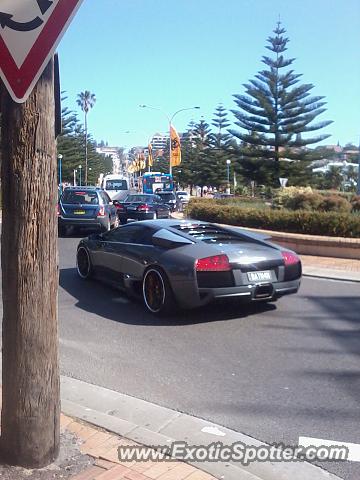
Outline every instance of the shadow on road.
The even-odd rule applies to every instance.
[[[238,318],[242,318],[259,313],[276,310],[275,304],[259,303],[248,305],[234,301],[236,300],[216,302],[204,307],[188,311],[180,310],[168,317],[157,317],[147,312],[141,301],[131,300],[121,292],[96,280],[84,281],[79,278],[75,268],[60,269],[59,286],[77,300],[76,307],[111,320],[127,324],[140,325],[182,325],[220,321]]]
[[[268,325],[267,328],[291,331],[303,337],[298,343],[306,346],[306,337],[317,337],[322,338],[327,337],[332,340],[333,347],[330,352],[322,352],[324,353],[339,354],[343,356],[350,354],[353,355],[360,355],[360,296],[334,297],[312,297],[308,296],[304,297],[306,301],[315,305],[316,309],[317,315],[307,315],[298,311],[298,317],[301,322],[297,325]],[[319,355],[321,352],[318,345],[313,349],[299,347],[297,351],[304,353],[311,353]]]

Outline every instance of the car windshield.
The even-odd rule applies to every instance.
[[[73,190],[65,190],[61,198],[61,202],[64,204],[90,204],[95,205],[99,204],[98,195],[96,191]]]
[[[188,193],[184,191],[179,191],[175,194],[178,196],[188,196]]]
[[[113,179],[115,180],[107,180],[106,183],[105,189],[110,191],[113,190],[128,190],[128,185],[126,180],[117,180]]]
[[[237,243],[241,243],[241,238],[234,234],[214,225],[209,224],[186,224],[184,225],[178,225],[173,227],[195,238],[195,239],[203,241],[210,244]]]
[[[164,201],[174,200],[175,199],[175,195],[172,193],[165,193],[159,192],[158,194],[162,199]]]
[[[153,196],[151,195],[129,195],[125,200],[125,202],[137,203],[138,202],[152,202],[153,200]]]

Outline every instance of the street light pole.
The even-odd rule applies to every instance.
[[[227,172],[227,184],[226,193],[229,193],[230,195],[230,168],[231,160],[229,159],[226,160]]]
[[[160,108],[142,104],[138,106],[142,108],[147,108],[159,111],[163,113],[167,119],[168,120],[169,136],[169,156],[170,154],[169,163],[169,173],[172,174],[172,166],[171,161],[172,153],[171,134],[171,130],[172,122],[174,118],[178,113],[189,110],[197,109],[201,108],[199,106],[184,108],[178,110],[171,116],[170,116],[164,111]]]
[[[82,167],[83,166],[79,165],[79,184],[81,187],[82,183]]]
[[[58,154],[59,166],[59,181],[60,193],[62,193],[62,160],[63,156],[62,154]]]
[[[75,168],[73,171],[73,185],[76,186],[76,177],[77,171]]]

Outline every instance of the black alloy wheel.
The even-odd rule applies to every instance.
[[[83,279],[88,279],[91,277],[92,273],[92,267],[88,251],[85,247],[81,246],[77,251],[76,264],[78,275]]]
[[[172,290],[166,275],[160,268],[152,267],[145,272],[142,289],[144,302],[146,307],[151,313],[160,315],[169,313],[175,309],[176,307]]]

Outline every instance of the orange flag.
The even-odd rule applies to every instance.
[[[151,143],[149,143],[148,148],[148,166],[151,167],[153,166],[153,160],[152,147]]]
[[[171,166],[179,166],[181,163],[181,149],[180,138],[177,132],[173,126],[171,124],[170,128],[171,146]]]

